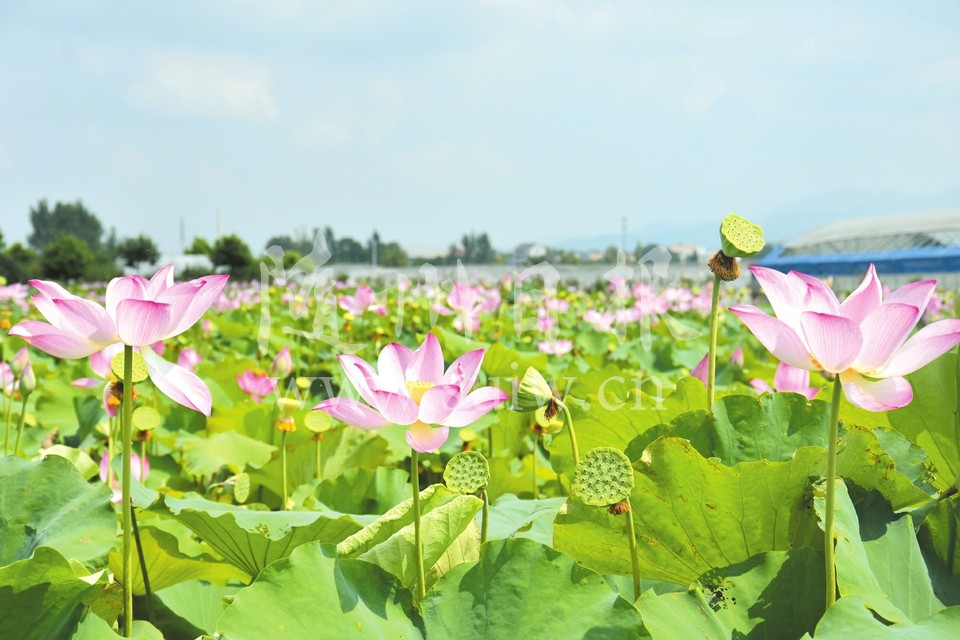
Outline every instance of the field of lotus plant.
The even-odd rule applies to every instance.
[[[473,281],[465,271],[448,280],[426,267],[419,278],[346,284],[308,257],[289,270],[264,266],[261,281],[235,282],[220,274],[178,283],[171,267],[102,284],[33,282],[0,288],[2,421],[0,471],[0,638],[335,639],[726,639],[738,638],[893,639],[960,638],[960,431],[957,297],[925,279],[890,291],[872,266],[854,291],[837,291],[812,276],[739,266],[764,246],[760,230],[734,215],[721,226],[721,247],[699,282],[670,282],[664,258],[654,251],[637,264],[621,264],[593,285],[556,282],[547,264],[528,268],[501,282]]]

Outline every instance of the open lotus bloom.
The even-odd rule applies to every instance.
[[[108,285],[105,297],[106,307],[72,294],[54,282],[31,279],[30,284],[40,293],[31,299],[47,322],[29,320],[18,323],[10,331],[10,335],[20,336],[31,345],[56,357],[69,359],[84,358],[117,342],[134,347],[148,347],[157,342],[179,335],[195,324],[221,293],[229,276],[214,275],[176,284],[173,279],[173,264],[159,270],[149,281],[139,275],[114,278]],[[210,391],[198,377],[183,367],[166,361],[150,348],[140,349],[150,377],[158,389],[176,402],[210,416],[211,407]]]
[[[814,277],[796,272],[785,274],[757,265],[750,269],[760,283],[775,313],[774,318],[753,305],[739,305],[730,308],[747,326],[765,347],[783,362],[800,369],[822,370],[838,375],[847,399],[856,406],[872,411],[885,411],[905,406],[912,401],[913,391],[905,376],[948,351],[960,342],[960,320],[950,319],[933,323],[910,335],[926,308],[937,283],[931,279],[903,286],[885,297],[874,267],[871,265],[861,285],[841,303],[829,286]]]
[[[395,424],[408,426],[406,437],[408,444],[416,451],[425,453],[437,450],[447,439],[450,427],[462,427],[470,424],[506,400],[509,396],[497,387],[488,386],[471,391],[479,372],[484,353],[481,348],[462,355],[445,371],[441,350],[436,337],[429,333],[424,343],[415,351],[396,343],[389,344],[380,351],[376,370],[358,356],[339,355],[340,362],[347,377],[365,403],[351,398],[339,397],[326,400],[314,407],[349,425],[365,429],[376,429]]]

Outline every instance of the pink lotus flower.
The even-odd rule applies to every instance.
[[[538,350],[543,353],[559,356],[565,355],[571,352],[574,346],[573,341],[562,339],[551,342],[549,341],[542,341],[538,342]]]
[[[767,349],[783,362],[805,370],[823,370],[838,375],[846,397],[854,405],[870,411],[885,411],[905,406],[911,402],[914,392],[904,376],[918,369],[960,343],[960,320],[943,320],[926,326],[908,339],[927,306],[936,284],[932,279],[904,285],[884,298],[875,267],[871,265],[861,285],[841,303],[826,283],[805,274],[794,272],[783,274],[771,269],[755,266],[751,270],[763,288],[777,317],[772,317],[753,305],[739,305],[730,308],[747,326]]]
[[[285,378],[291,374],[293,367],[291,352],[288,346],[284,346],[276,356],[271,364],[270,371],[270,375],[280,378]]]
[[[265,372],[254,372],[246,369],[244,373],[236,378],[239,386],[242,390],[250,396],[253,401],[259,403],[265,397],[274,393],[276,386],[276,379],[269,377]]]
[[[109,485],[112,491],[112,502],[117,503],[121,502],[121,492],[120,488],[116,486],[118,482],[110,467],[110,456],[107,450],[102,455],[99,467],[99,476],[101,480]],[[142,483],[149,474],[150,468],[149,459],[146,457],[142,458],[135,453],[131,453],[131,470],[132,476]]]
[[[794,367],[782,361],[776,370],[773,388],[764,380],[757,378],[750,381],[751,386],[759,393],[786,392],[794,392],[803,395],[809,400],[813,400],[821,389],[809,387],[810,375],[809,370]]]
[[[194,370],[196,366],[200,363],[202,359],[199,353],[195,349],[189,348],[184,348],[178,356],[177,364],[182,367],[190,371]]]
[[[226,284],[227,275],[213,275],[187,282],[173,283],[173,264],[159,270],[149,281],[139,276],[129,276],[112,279],[107,288],[105,298],[106,308],[95,302],[75,296],[53,281],[30,280],[30,284],[40,292],[31,299],[47,322],[29,320],[18,323],[10,331],[10,335],[23,337],[29,344],[56,357],[69,359],[84,358],[117,342],[134,347],[145,347],[180,334],[194,325],[216,299]],[[151,349],[140,349],[149,375],[160,391],[175,401],[210,416],[211,400],[209,389],[199,378],[184,368],[164,360]]]
[[[375,313],[382,316],[386,314],[386,307],[375,304],[375,295],[373,291],[370,287],[363,285],[358,285],[353,295],[346,295],[339,298],[338,303],[341,308],[356,317],[362,316],[367,310],[371,310]]]
[[[437,338],[429,333],[423,344],[415,351],[396,343],[389,344],[380,351],[376,370],[362,359],[347,354],[338,357],[348,379],[366,403],[350,398],[339,397],[325,400],[314,407],[352,426],[365,429],[378,429],[392,424],[407,425],[406,439],[411,448],[422,453],[435,451],[446,441],[450,427],[462,427],[470,424],[506,400],[508,395],[498,388],[490,386],[471,391],[480,369],[484,353],[482,349],[471,351],[461,356],[444,372],[443,358]]]

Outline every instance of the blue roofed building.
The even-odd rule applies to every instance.
[[[756,262],[761,265],[783,271],[795,270],[819,277],[831,276],[839,286],[855,286],[870,264],[874,263],[884,283],[893,286],[923,278],[936,278],[944,287],[953,288],[960,286],[960,209],[845,220],[818,227],[774,249]]]

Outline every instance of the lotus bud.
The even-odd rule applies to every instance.
[[[533,411],[543,407],[554,400],[553,392],[541,374],[534,367],[529,367],[520,382],[516,397],[518,410],[523,411]]]
[[[11,369],[15,377],[20,377],[30,362],[29,357],[29,353],[27,347],[23,347],[18,350],[10,364]]]
[[[292,372],[293,366],[292,359],[289,347],[285,346],[277,355],[272,362],[270,369],[271,376],[281,378],[285,378]]]
[[[194,369],[202,360],[200,354],[195,349],[189,348],[185,348],[180,353],[178,357],[178,365],[192,372]]]
[[[28,361],[22,372],[19,385],[21,394],[25,397],[30,395],[36,389],[36,377],[33,371],[32,366]]]

